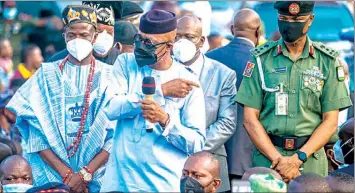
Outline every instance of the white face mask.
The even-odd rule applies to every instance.
[[[24,184],[9,184],[1,186],[3,187],[3,191],[4,193],[11,192],[25,192],[29,189],[33,187],[32,185]]]
[[[113,45],[114,41],[114,37],[109,34],[108,34],[106,30],[102,31],[104,32],[98,34],[97,38],[93,46],[93,48],[97,54],[104,55],[108,52],[109,52]]]
[[[92,44],[90,41],[79,38],[75,38],[77,39],[69,40],[71,41],[67,42],[67,49],[70,55],[77,59],[78,61],[82,61],[85,58],[92,52],[93,48]]]
[[[196,47],[194,43],[186,39],[181,39],[174,43],[173,50],[173,54],[175,59],[183,63],[187,62],[191,60],[192,60],[196,53],[197,52]]]

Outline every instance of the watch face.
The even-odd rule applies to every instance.
[[[91,181],[92,177],[93,176],[89,173],[86,173],[86,175],[85,173],[83,177],[85,181]]]
[[[306,161],[307,159],[307,157],[305,153],[303,152],[299,152],[298,155],[299,155],[299,159],[303,161]]]

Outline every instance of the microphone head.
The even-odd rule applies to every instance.
[[[148,95],[153,95],[155,92],[156,88],[155,81],[154,77],[144,77],[142,84],[142,90],[143,94]]]

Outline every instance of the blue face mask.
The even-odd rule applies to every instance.
[[[338,162],[342,164],[344,164],[345,163],[344,158],[351,153],[354,149],[355,148],[353,148],[344,155],[342,149],[342,147],[350,142],[354,138],[351,138],[344,143],[345,144],[339,145],[341,144],[341,140],[339,140],[335,143],[333,147],[334,155],[334,159]]]
[[[17,8],[5,8],[3,14],[4,19],[11,20],[15,19],[17,15]]]

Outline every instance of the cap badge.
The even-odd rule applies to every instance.
[[[69,23],[73,20],[77,20],[76,19],[80,20],[80,12],[76,11],[71,8],[70,9],[67,15],[68,19],[68,23]]]
[[[300,8],[298,4],[296,3],[292,3],[289,7],[289,13],[292,15],[296,15],[300,12]]]

